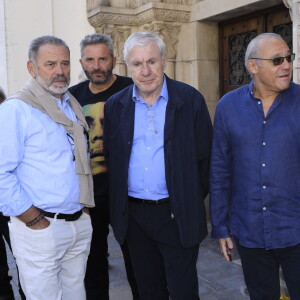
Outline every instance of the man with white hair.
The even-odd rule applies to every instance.
[[[122,244],[127,241],[137,282],[140,298],[144,300],[168,300],[199,299],[197,271],[196,266],[200,242],[204,239],[207,234],[204,199],[208,192],[208,174],[211,134],[211,122],[204,98],[197,90],[186,84],[168,78],[164,73],[167,61],[167,53],[165,44],[156,34],[148,32],[137,32],[130,36],[124,46],[124,58],[134,84],[111,97],[105,104],[104,119],[104,151],[107,159],[109,171],[111,222],[116,239]]]

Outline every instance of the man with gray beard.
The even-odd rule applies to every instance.
[[[82,300],[86,299],[84,280],[87,259],[89,254],[92,230],[88,208],[94,206],[92,178],[89,163],[89,158],[86,134],[88,127],[80,105],[74,97],[67,91],[70,79],[70,54],[68,46],[61,39],[51,36],[42,36],[30,42],[27,67],[32,78],[26,83],[25,87],[3,103],[0,108],[0,126],[5,129],[0,132],[0,212],[11,218],[9,226],[12,248],[19,269],[21,285],[27,298],[31,300],[56,300],[63,299]]]

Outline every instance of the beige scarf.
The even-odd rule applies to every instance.
[[[12,96],[7,99],[19,99],[47,114],[52,120],[64,126],[69,134],[73,134],[74,138],[76,173],[79,174],[80,182],[80,197],[79,202],[87,207],[94,207],[93,186],[93,182],[88,158],[87,143],[84,133],[84,131],[88,131],[89,129],[80,105],[74,97],[68,92],[67,93],[69,97],[71,106],[77,118],[78,123],[71,121],[59,107],[49,93],[43,88],[38,83],[33,77],[26,84],[24,88]]]

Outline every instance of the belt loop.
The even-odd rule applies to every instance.
[[[57,217],[59,213],[55,213],[54,218],[53,218],[55,222],[57,219]]]

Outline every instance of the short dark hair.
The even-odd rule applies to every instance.
[[[2,103],[6,98],[6,96],[2,88],[0,86],[0,103]]]
[[[114,57],[114,51],[112,39],[108,35],[104,34],[94,33],[95,34],[86,35],[82,40],[80,43],[81,58],[82,56],[83,58],[83,52],[86,47],[90,45],[103,44],[105,44],[109,49],[111,56]]]
[[[28,56],[29,61],[33,62],[34,63],[36,62],[36,58],[39,50],[41,46],[48,44],[65,47],[68,51],[70,54],[70,50],[66,43],[61,39],[54,36],[41,36],[31,41],[29,45]]]

